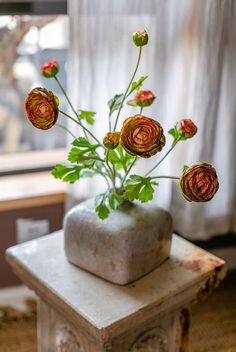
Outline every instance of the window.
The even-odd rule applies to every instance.
[[[24,102],[27,92],[37,86],[43,86],[53,91],[59,97],[62,107],[65,103],[63,97],[55,82],[41,77],[39,69],[44,62],[55,59],[60,63],[60,79],[66,88],[66,74],[68,43],[68,17],[66,13],[66,1],[37,1],[13,2],[9,0],[0,4],[0,154],[4,156],[12,154],[21,153],[22,157],[28,151],[49,150],[61,148],[65,148],[66,142],[66,136],[65,131],[56,126],[47,132],[35,129],[28,121],[24,110]],[[63,124],[62,118],[60,123]]]

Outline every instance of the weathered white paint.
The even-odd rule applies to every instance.
[[[14,270],[23,281],[36,292],[40,298],[38,330],[39,352],[100,352],[104,351],[121,352],[151,352],[162,351],[175,352],[180,351],[180,345],[183,352],[187,350],[187,331],[183,331],[188,325],[188,314],[186,309],[192,302],[206,297],[225,275],[224,262],[216,257],[206,252],[175,235],[173,237],[171,253],[170,258],[154,271],[133,283],[123,286],[112,284],[70,264],[66,259],[63,247],[63,232],[57,233],[10,248],[7,252],[7,258]]]

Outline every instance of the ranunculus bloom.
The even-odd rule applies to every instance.
[[[135,45],[141,47],[139,46],[143,46],[147,44],[148,42],[148,34],[145,30],[142,32],[137,32],[133,33],[133,41]]]
[[[155,120],[151,118],[141,115],[137,115],[127,118],[124,122],[121,131],[120,139],[121,137],[121,143],[123,147],[129,154],[134,155],[138,155],[145,158],[148,158],[154,155],[162,149],[165,144],[165,137],[163,134],[163,130],[160,124]]]
[[[183,134],[185,137],[190,138],[194,136],[197,132],[198,128],[197,127],[191,119],[182,119],[179,124],[180,125],[180,129]]]
[[[108,132],[104,138],[103,141],[104,146],[108,149],[115,149],[119,144],[120,136],[120,132],[112,131],[110,132]]]
[[[59,71],[59,65],[57,61],[51,61],[42,65],[40,70],[42,75],[46,78],[48,78],[55,77]]]
[[[183,195],[188,201],[201,202],[205,202],[211,200],[218,189],[219,185],[217,176],[216,171],[210,164],[204,163],[199,163],[190,167],[185,171],[183,173],[179,181],[179,185]]]
[[[58,98],[50,91],[44,88],[37,87],[33,89],[27,96],[25,103],[26,112],[28,117],[30,121],[35,127],[39,129],[46,130],[52,127],[56,123],[58,115]]]
[[[134,99],[128,101],[128,105],[135,106],[146,107],[151,105],[156,97],[155,96],[150,90],[140,90],[136,92]]]

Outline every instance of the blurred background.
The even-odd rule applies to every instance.
[[[43,86],[53,91],[60,99],[61,109],[70,112],[65,100],[54,81],[42,78],[39,70],[42,63],[56,59],[60,65],[59,78],[72,100],[76,109],[96,111],[96,122],[93,128],[101,140],[107,130],[108,100],[116,94],[124,91],[130,78],[137,59],[138,52],[131,39],[133,32],[146,29],[150,38],[148,46],[144,47],[142,60],[137,77],[148,75],[143,88],[152,90],[157,97],[153,105],[145,109],[145,114],[160,121],[166,133],[175,123],[183,118],[191,118],[198,127],[198,133],[194,138],[178,145],[160,169],[160,173],[179,175],[184,164],[190,165],[202,161],[213,164],[219,177],[220,188],[213,200],[206,204],[189,204],[183,199],[175,182],[163,181],[156,192],[154,202],[169,210],[173,216],[175,232],[225,259],[230,270],[223,292],[229,299],[223,299],[221,293],[217,296],[196,315],[193,331],[196,338],[191,351],[225,351],[229,352],[236,351],[235,334],[233,330],[236,308],[235,295],[236,235],[236,101],[235,97],[236,77],[236,4],[234,0],[78,0],[46,0],[4,1],[0,0],[0,235],[0,286],[5,288],[0,291],[0,310],[9,295],[8,287],[19,283],[4,259],[5,249],[12,245],[44,235],[61,228],[65,211],[74,204],[103,190],[104,186],[100,179],[84,180],[78,185],[67,186],[52,178],[50,171],[57,162],[64,162],[72,138],[57,126],[45,132],[33,128],[25,117],[24,102],[27,92],[36,86]],[[33,352],[35,337],[35,316],[30,315],[29,331],[33,334],[23,342],[31,341],[28,350]],[[156,163],[156,158],[139,163],[136,171],[142,173]],[[79,135],[80,131],[60,115],[59,123],[66,126]],[[127,106],[122,114],[120,124],[125,117],[135,115],[135,109]],[[16,297],[25,297],[25,289],[12,292],[11,303]],[[207,348],[196,343],[207,338],[210,342]],[[225,320],[224,333],[217,329],[223,329],[219,322]],[[211,338],[203,330],[215,331]],[[4,346],[3,351],[15,351]],[[167,136],[167,146],[172,140]],[[207,325],[201,326],[203,319]]]
[[[40,74],[39,68],[45,61],[49,61],[56,57],[61,66],[61,81],[66,88],[66,72],[68,45],[68,15],[51,16],[47,15],[28,15],[20,14],[18,15],[1,15],[0,18],[0,85],[1,96],[0,107],[0,149],[1,153],[18,153],[23,151],[47,149],[65,147],[66,142],[65,135],[58,127],[48,134],[44,134],[38,130],[32,130],[25,117],[24,104],[25,97],[29,90],[37,86],[45,85],[52,90],[51,81],[44,80]],[[56,90],[56,93],[64,104],[60,93]]]

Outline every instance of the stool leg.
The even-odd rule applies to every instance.
[[[45,303],[40,299],[38,303],[37,316],[37,342],[38,352],[53,352],[52,347],[54,344],[54,340],[53,342],[54,337],[53,324],[53,313],[51,308]]]

